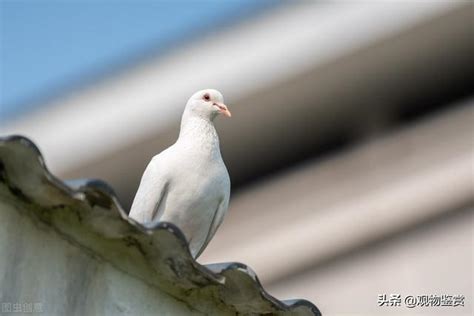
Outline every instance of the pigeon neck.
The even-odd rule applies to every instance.
[[[199,146],[202,150],[219,151],[219,141],[218,137],[217,132],[212,121],[208,119],[197,116],[193,116],[183,115],[178,141],[186,144]]]

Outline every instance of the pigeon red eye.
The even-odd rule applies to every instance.
[[[204,93],[203,99],[207,101],[210,101],[210,95],[206,93],[205,95]]]

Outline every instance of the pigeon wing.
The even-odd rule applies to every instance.
[[[197,251],[193,251],[193,249],[191,249],[192,254],[194,258],[198,258],[203,251],[207,246],[210,241],[213,237],[218,228],[222,222],[227,211],[228,207],[229,200],[229,196],[227,193],[227,196],[223,198],[220,202],[212,220],[210,228],[207,236],[205,241],[201,247]]]
[[[129,216],[130,217],[143,224],[149,224],[161,217],[163,210],[160,206],[167,194],[168,188],[169,187],[167,178],[159,170],[159,163],[154,159],[148,165],[142,177],[139,187],[132,204]]]

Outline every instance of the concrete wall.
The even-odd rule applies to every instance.
[[[20,315],[13,310],[15,303],[31,303],[37,311],[41,311],[46,315],[203,315],[192,307],[165,293],[159,288],[149,285],[124,271],[118,269],[77,244],[62,237],[48,226],[32,219],[18,207],[0,200],[0,302],[3,306],[0,314],[8,314],[8,308],[12,309],[13,315]],[[27,306],[22,306],[23,313],[27,314]]]
[[[110,187],[98,180],[78,180],[67,184],[54,177],[47,169],[41,154],[33,143],[24,137],[14,136],[0,139],[0,299],[2,313],[27,313],[30,308],[48,315],[191,315],[195,314],[216,315],[256,315],[263,314],[313,316],[321,315],[316,306],[305,300],[280,301],[266,292],[253,271],[244,264],[233,262],[201,265],[191,256],[187,240],[178,227],[161,221],[152,227],[144,227],[127,216]]]

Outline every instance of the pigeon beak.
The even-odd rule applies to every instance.
[[[228,109],[226,105],[222,103],[215,103],[215,104],[219,109],[219,113],[220,113],[228,117],[231,117],[231,113]]]

